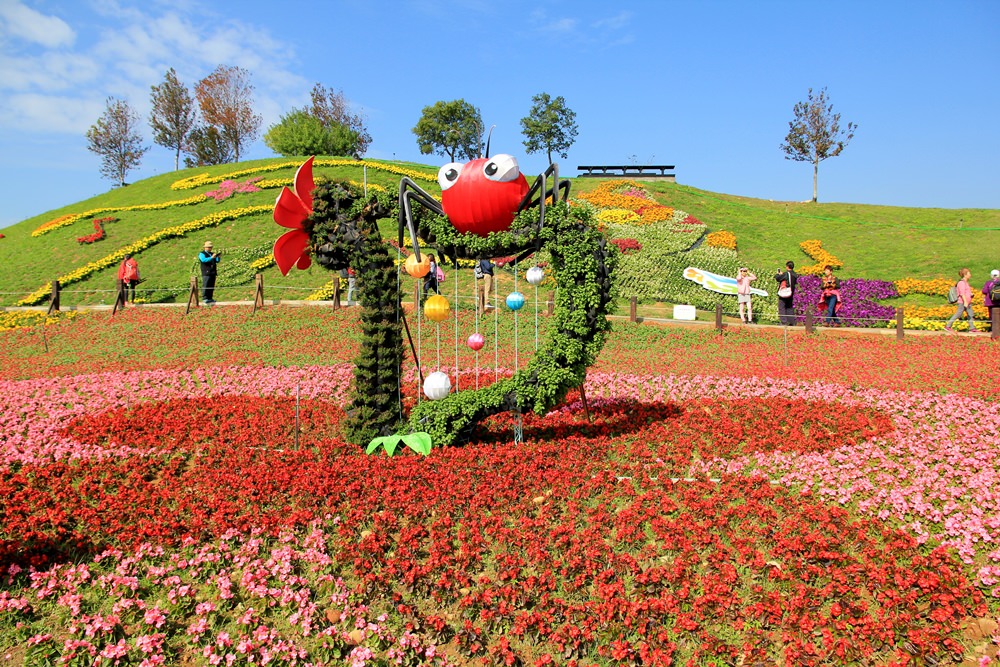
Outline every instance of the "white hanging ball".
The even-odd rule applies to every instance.
[[[424,392],[428,399],[433,400],[438,400],[444,398],[449,395],[451,388],[451,384],[449,375],[439,370],[428,375],[425,379],[423,387]]]
[[[540,284],[544,280],[545,276],[544,270],[537,266],[532,266],[526,273],[526,278],[529,284],[536,286]]]

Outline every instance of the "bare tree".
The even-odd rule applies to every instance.
[[[313,116],[319,120],[325,129],[333,130],[335,125],[342,125],[358,136],[354,150],[354,156],[359,157],[365,154],[371,142],[372,138],[365,125],[365,118],[359,114],[350,113],[349,106],[343,91],[335,91],[331,88],[327,88],[320,83],[316,83],[311,92],[311,106],[308,111]]]
[[[241,67],[219,65],[214,71],[196,85],[195,92],[204,121],[209,125],[217,128],[233,149],[236,163],[238,162],[242,148],[257,138],[263,117],[254,113],[252,95],[254,88],[250,81],[250,73]]]
[[[813,191],[812,201],[817,202],[818,168],[820,161],[838,156],[854,136],[857,125],[849,122],[844,132],[840,127],[840,113],[834,114],[826,96],[825,86],[816,96],[810,87],[807,100],[796,104],[793,109],[794,119],[789,122],[789,131],[780,149],[786,153],[786,159],[797,161],[811,162],[814,168]]]
[[[100,171],[103,176],[117,181],[119,185],[124,186],[126,173],[140,165],[142,157],[150,148],[142,146],[142,138],[137,129],[141,121],[140,116],[130,106],[127,101],[108,97],[106,104],[106,110],[86,132],[89,150],[101,156],[102,163]]]
[[[150,116],[150,125],[153,131],[154,143],[175,150],[175,170],[179,169],[179,158],[186,145],[190,133],[195,126],[197,120],[194,102],[186,86],[178,80],[175,70],[171,68],[166,73],[162,84],[151,87],[151,98],[152,108]]]

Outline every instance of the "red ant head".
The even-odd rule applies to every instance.
[[[493,232],[503,231],[509,228],[529,187],[527,180],[520,171],[516,159],[510,155],[499,154],[490,158],[478,158],[465,164],[455,163],[446,164],[439,170],[438,181],[442,189],[442,206],[451,224],[461,233],[471,232],[484,237]]]

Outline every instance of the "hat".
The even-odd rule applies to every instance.
[[[995,279],[1000,277],[1000,270],[995,269],[991,271],[991,277]]]
[[[207,248],[211,248],[213,247],[213,243],[211,241],[207,241],[204,243],[204,247]]]

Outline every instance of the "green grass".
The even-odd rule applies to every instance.
[[[807,239],[820,238],[825,248],[844,262],[842,276],[886,279],[954,277],[961,266],[972,268],[974,284],[984,279],[998,263],[996,249],[1000,243],[1000,209],[929,209],[843,204],[812,204],[773,202],[713,193],[682,185],[654,182],[646,184],[659,200],[702,219],[711,231],[728,229],[737,235],[741,263],[778,269],[790,258],[800,265],[812,264],[797,245]],[[176,180],[202,173],[221,175],[264,164],[290,161],[283,157],[180,171],[150,178],[62,208],[48,211],[3,230],[6,238],[0,240],[0,305],[9,306],[41,286],[163,228],[201,218],[213,212],[248,206],[273,204],[278,189],[234,196],[222,203],[209,199],[200,204],[158,210],[109,213],[120,220],[106,226],[108,238],[90,245],[78,244],[76,238],[93,232],[89,218],[35,238],[30,233],[40,225],[61,215],[99,208],[180,200],[216,188],[215,184],[178,192],[169,188]],[[146,290],[150,301],[184,300],[183,292],[196,269],[195,258],[204,240],[212,240],[232,262],[238,250],[268,247],[281,233],[267,212],[228,222],[154,245],[137,255]],[[330,280],[332,274],[316,266],[284,277],[273,267],[264,272],[268,298],[301,299]],[[110,267],[66,287],[65,304],[112,303],[116,269]],[[361,166],[317,168],[317,175],[361,181]],[[218,299],[232,300],[252,298],[252,283],[227,289],[222,279]],[[396,191],[399,176],[369,168],[368,181]],[[390,163],[433,175],[437,166],[406,163]],[[597,179],[574,179],[574,192],[596,187]],[[292,178],[294,167],[261,174],[266,178]],[[462,293],[472,293],[470,270],[459,280]],[[431,192],[437,194],[436,183],[422,183]],[[392,235],[393,223],[385,223],[382,231]]]

